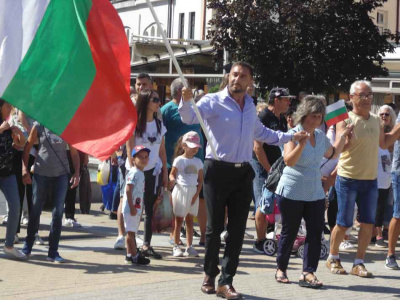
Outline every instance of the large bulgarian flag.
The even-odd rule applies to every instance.
[[[345,101],[344,100],[340,100],[326,107],[326,113],[325,120],[328,127],[329,127],[341,121],[345,120],[349,118],[347,110],[345,105]]]
[[[136,124],[136,111],[129,97],[130,75],[130,54],[129,47],[122,23],[115,9],[108,0],[0,0],[0,97],[11,103],[77,148],[101,159],[108,158],[132,133]]]

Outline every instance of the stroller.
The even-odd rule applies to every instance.
[[[267,234],[267,238],[264,243],[263,248],[265,254],[269,256],[274,256],[278,249],[278,244],[280,237],[279,233],[281,229],[281,217],[279,209],[277,204],[275,200],[274,206],[274,210],[272,214],[266,215],[266,218],[269,224],[274,224],[274,230]],[[306,237],[306,233],[304,220],[302,220],[298,233],[293,245],[292,251],[292,255],[296,255],[302,259],[304,255],[304,247]],[[322,233],[321,242],[321,248],[320,259],[327,257],[329,246],[329,242],[325,239]]]

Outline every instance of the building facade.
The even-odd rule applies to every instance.
[[[208,24],[214,12],[206,7],[206,0],[152,0],[151,2],[182,70],[192,87],[207,91],[212,86],[219,84],[223,75],[222,67],[214,62],[210,43],[207,39],[207,32],[210,28]],[[170,84],[178,75],[162,39],[161,33],[145,0],[111,0],[123,23],[131,49],[131,77],[133,82],[139,73],[149,73],[154,82],[153,86],[164,99],[169,98],[170,94],[169,88]]]

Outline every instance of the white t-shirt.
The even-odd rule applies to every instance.
[[[176,181],[179,185],[184,186],[198,186],[198,176],[199,170],[203,169],[203,163],[199,158],[195,157],[189,159],[182,156],[179,156],[173,160],[173,167],[177,168],[177,176]]]
[[[387,149],[383,150],[384,149],[379,148],[378,157],[378,170],[377,177],[378,189],[387,189],[390,187],[391,183],[391,158],[390,153]]]
[[[159,160],[159,151],[162,139],[165,134],[168,131],[161,120],[161,132],[162,133],[158,134],[156,121],[155,118],[152,122],[147,122],[146,131],[144,132],[142,137],[135,135],[135,146],[142,145],[147,148],[151,150],[149,157],[149,161],[148,165],[144,169],[145,172],[154,168]],[[128,171],[130,169],[130,165],[127,159],[125,166]]]
[[[143,207],[143,197],[144,193],[145,181],[144,172],[140,170],[135,167],[131,168],[126,176],[126,182],[125,189],[123,197],[123,202],[122,211],[125,213],[130,213],[130,208],[127,199],[127,185],[133,185],[132,196],[135,208],[139,211],[141,211]]]

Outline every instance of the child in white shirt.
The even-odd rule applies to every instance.
[[[173,257],[192,256],[198,256],[197,251],[192,247],[193,235],[193,217],[197,215],[199,203],[199,195],[203,181],[203,173],[202,175],[203,163],[199,158],[194,157],[201,146],[199,134],[191,130],[178,140],[175,152],[175,157],[169,177],[170,181],[170,187],[175,186],[172,193],[173,210],[175,217],[174,242],[173,253]],[[187,242],[186,251],[183,253],[179,246],[179,236],[184,218],[186,222]]]
[[[131,264],[139,264],[146,265],[150,263],[150,260],[141,255],[137,250],[136,240],[135,236],[138,230],[143,207],[143,199],[145,182],[145,178],[143,170],[148,163],[150,150],[142,145],[138,145],[132,150],[132,154],[134,165],[129,171],[126,177],[126,184],[123,199],[122,208],[125,230],[127,233],[126,237],[127,253],[125,258],[125,262]]]

